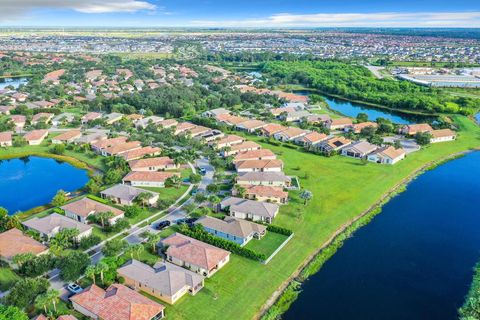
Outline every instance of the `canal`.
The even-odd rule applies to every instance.
[[[319,272],[306,281],[298,298],[284,316],[283,319],[331,319],[390,320],[401,319],[418,320],[432,319],[439,320],[456,319],[458,309],[463,303],[472,279],[474,265],[480,259],[480,212],[479,208],[480,190],[480,152],[474,152],[463,157],[446,163],[420,176],[409,185],[406,191],[394,198],[384,206],[382,212],[367,225],[356,232],[332,258],[326,262]]]
[[[28,79],[26,78],[20,77],[22,78],[0,78],[0,90],[2,90],[6,88],[7,86],[11,86],[15,89],[17,89],[21,86],[19,85],[24,85],[28,83]]]

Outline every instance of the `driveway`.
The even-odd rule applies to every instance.
[[[414,139],[408,139],[404,137],[399,135],[395,135],[395,136],[388,137],[384,137],[383,140],[384,142],[395,143],[395,141],[399,141],[402,147],[405,151],[407,154],[418,151],[421,147],[418,145]]]

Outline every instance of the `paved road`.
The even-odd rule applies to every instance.
[[[170,211],[168,214],[150,223],[149,225],[142,227],[143,221],[134,226],[128,231],[128,235],[123,238],[125,240],[130,244],[136,244],[140,243],[144,240],[140,235],[146,231],[154,233],[160,232],[154,228],[159,222],[167,220],[172,222],[186,217],[186,212],[182,209],[186,205],[194,202],[194,197],[189,195],[193,187],[192,184],[187,191],[182,197],[177,200],[178,203],[185,197],[189,197],[187,200],[177,207],[176,203],[166,210]],[[203,168],[207,171],[202,177],[201,181],[198,186],[198,190],[205,191],[207,186],[213,182],[214,171],[214,167],[209,164],[208,159],[202,158],[196,161],[196,167]],[[69,293],[65,288],[67,284],[60,278],[58,269],[54,269],[48,273],[50,283],[52,287],[60,291],[60,297],[67,301]],[[91,256],[92,263],[95,264],[99,262],[103,257],[101,250],[105,243],[103,242],[95,247]],[[190,164],[193,170],[195,170],[194,166]]]

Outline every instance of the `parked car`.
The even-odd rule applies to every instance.
[[[72,293],[75,294],[81,293],[83,291],[83,287],[82,289],[78,284],[75,283],[71,283],[67,286],[67,290]]]
[[[156,226],[156,230],[162,230],[166,228],[171,225],[171,222],[167,220],[168,221],[162,221]]]
[[[176,225],[177,224],[181,224],[184,223],[188,225],[188,226],[192,226],[193,224],[197,219],[198,218],[181,218],[183,219],[179,219],[175,220]]]
[[[206,169],[204,168],[199,168],[199,172],[201,175],[205,175],[206,173]]]

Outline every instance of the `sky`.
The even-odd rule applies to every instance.
[[[134,27],[223,27],[242,28],[269,27],[273,28],[286,27],[480,27],[480,0],[383,0],[288,0],[245,0],[239,1],[227,0],[76,0],[0,0],[0,26],[47,26]]]

